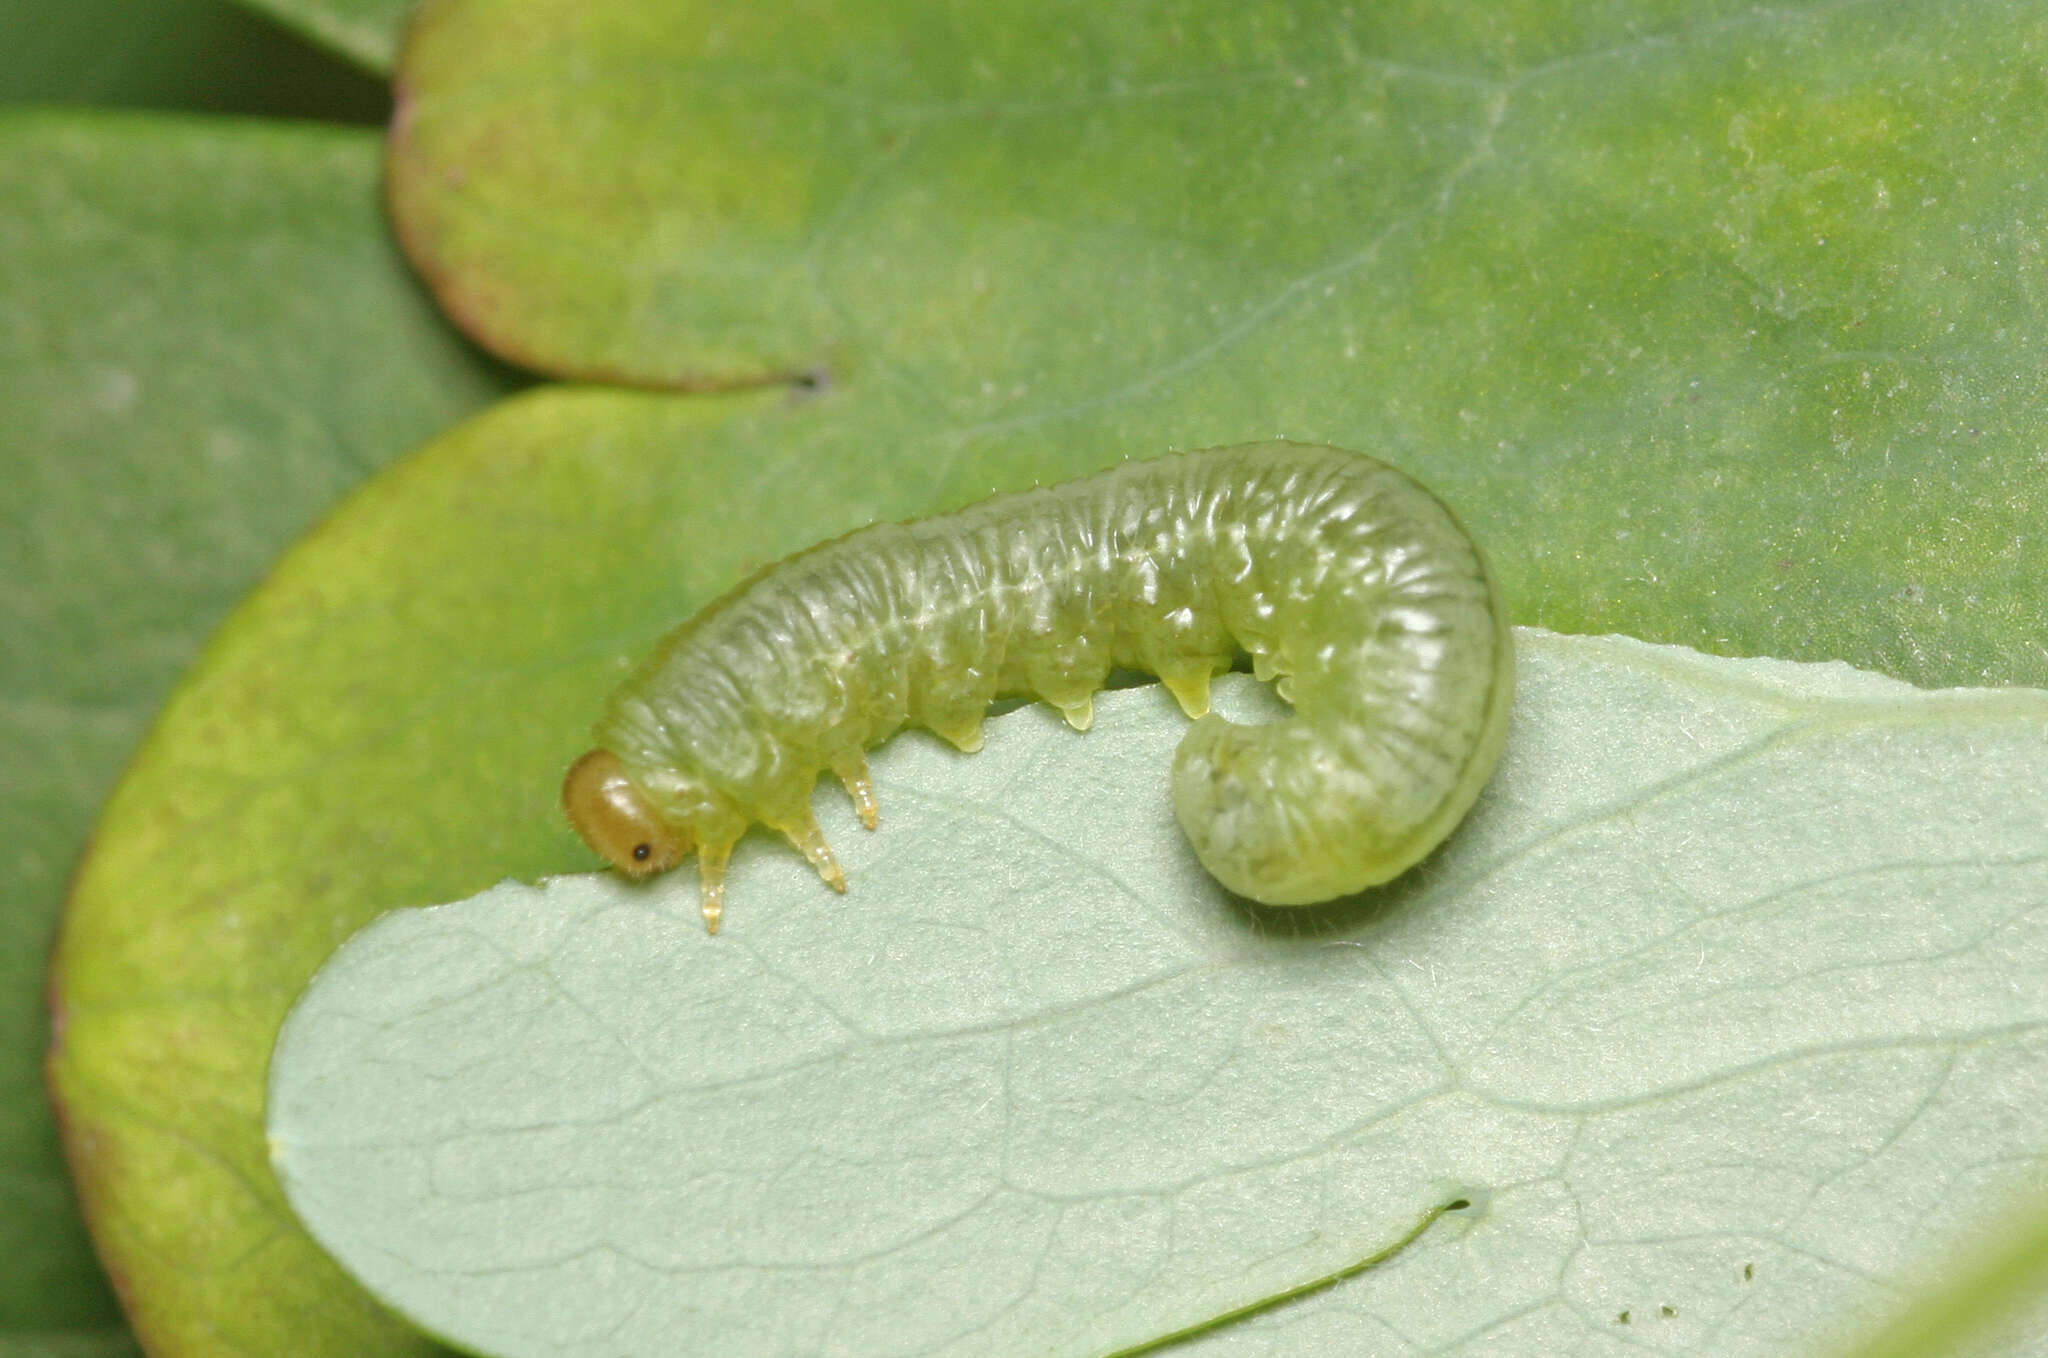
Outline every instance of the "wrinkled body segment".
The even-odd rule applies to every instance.
[[[1270,442],[1139,461],[1066,485],[996,497],[946,517],[867,527],[784,560],[682,624],[611,698],[592,751],[571,770],[563,796],[583,837],[623,871],[643,876],[698,852],[707,928],[719,926],[725,865],[734,842],[756,821],[783,833],[837,890],[845,881],[809,810],[816,777],[835,772],[870,829],[877,816],[864,751],[905,726],[925,726],[967,751],[979,748],[982,719],[996,697],[1021,694],[1049,702],[1085,730],[1093,696],[1115,667],[1155,673],[1195,721],[1175,755],[1171,789],[1178,818],[1204,866],[1233,892],[1273,905],[1320,902],[1393,878],[1448,835],[1490,775],[1504,738],[1512,688],[1512,646],[1497,591],[1475,545],[1435,496],[1390,467],[1355,452]],[[1268,726],[1236,726],[1207,711],[1209,682],[1244,653],[1294,707],[1294,717]]]

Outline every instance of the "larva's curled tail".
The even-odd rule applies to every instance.
[[[1195,723],[1177,747],[1172,772],[1172,797],[1177,818],[1203,866],[1231,891],[1268,905],[1304,905],[1327,901],[1393,879],[1433,849],[1470,807],[1484,781],[1483,774],[1444,798],[1425,787],[1408,796],[1376,785],[1365,770],[1337,755],[1329,739],[1302,717],[1267,726],[1236,726],[1211,713]],[[1489,734],[1492,749],[1473,748],[1474,761],[1490,772],[1505,726]],[[1363,807],[1379,808],[1375,816],[1360,816]]]
[[[1505,735],[1513,672],[1511,643],[1496,587],[1475,546],[1446,508],[1418,484],[1374,459],[1332,448],[1269,442],[1134,463],[1069,485],[999,497],[942,518],[863,529],[778,563],[682,625],[613,697],[592,752],[571,769],[563,799],[578,832],[621,871],[645,876],[697,851],[707,927],[718,927],[727,855],[750,823],[775,828],[839,891],[846,882],[808,807],[818,773],[835,772],[870,829],[877,811],[863,751],[906,725],[923,725],[971,751],[987,704],[1004,693],[1052,701],[1079,729],[1112,667],[1157,673],[1191,714],[1205,712],[1208,680],[1245,652],[1296,708],[1292,719],[1252,728],[1201,715],[1176,752],[1171,791],[1179,820],[1205,866],[1233,892],[1276,906],[1322,901],[1391,879],[1435,847],[1467,811],[1493,769]]]
[[[1172,768],[1172,797],[1177,818],[1203,866],[1232,891],[1267,904],[1288,905],[1325,901],[1368,884],[1364,875],[1347,869],[1361,838],[1372,838],[1352,812],[1358,799],[1331,785],[1336,769],[1316,769],[1317,750],[1300,739],[1296,724],[1255,727],[1237,726],[1212,713],[1198,720],[1179,743]]]

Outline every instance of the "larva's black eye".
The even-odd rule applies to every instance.
[[[639,878],[672,868],[696,845],[687,830],[663,821],[629,777],[620,758],[606,750],[592,750],[572,765],[563,782],[563,806],[570,822],[587,844],[620,871]]]

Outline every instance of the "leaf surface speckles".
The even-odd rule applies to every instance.
[[[1721,661],[1635,643],[1522,632],[1523,692],[1503,769],[1471,820],[1419,874],[1384,892],[1314,912],[1248,911],[1206,881],[1174,830],[1163,776],[1184,721],[1155,687],[1105,695],[1085,737],[1038,707],[992,721],[987,749],[965,759],[920,736],[886,745],[875,764],[886,820],[873,836],[820,793],[851,889],[835,898],[781,845],[750,839],[736,860],[727,933],[704,936],[687,874],[644,889],[574,877],[387,916],[340,950],[287,1022],[271,1077],[271,1155],[297,1211],[374,1289],[432,1330],[496,1354],[834,1353],[1105,1353],[1175,1333],[1380,1254],[1453,1199],[1472,1203],[1318,1299],[1288,1353],[1357,1353],[1361,1334],[1442,1353],[1486,1342],[1554,1353],[1597,1342],[1624,1312],[1675,1348],[1801,1349],[1887,1302],[1923,1249],[2040,1164],[2048,1138],[2048,926],[2039,814],[2022,793],[2048,775],[2048,693],[1926,693],[1845,668]],[[1190,1351],[1249,1352],[1304,1316],[1289,1307],[1203,1334]],[[1268,705],[1241,680],[1235,710]]]

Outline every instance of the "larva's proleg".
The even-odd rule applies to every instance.
[[[905,726],[924,726],[971,752],[990,702],[1005,694],[1042,698],[1086,730],[1095,694],[1115,667],[1156,673],[1195,722],[1175,754],[1171,791],[1177,815],[1204,866],[1234,892],[1271,905],[1318,903],[1392,878],[1422,857],[1464,816],[1494,767],[1505,735],[1513,678],[1512,646],[1497,590],[1475,545],[1440,501],[1398,471],[1362,455],[1328,447],[1266,442],[1137,462],[1066,485],[996,497],[949,516],[862,529],[779,562],[677,628],[611,699],[591,751],[569,770],[563,804],[582,838],[622,872],[644,877],[698,853],[706,927],[717,932],[730,850],[751,823],[776,828],[841,892],[846,882],[809,809],[816,778],[835,772],[869,829],[878,815],[864,751]],[[1243,653],[1295,708],[1291,720],[1248,728],[1208,713],[1209,681]]]

